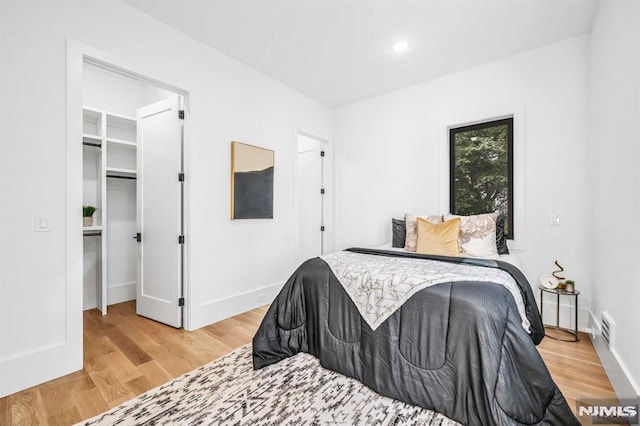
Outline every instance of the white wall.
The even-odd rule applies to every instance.
[[[66,38],[78,40],[117,57],[135,67],[135,71],[190,91],[188,175],[191,205],[188,237],[191,255],[189,264],[191,328],[196,328],[263,303],[257,300],[260,294],[271,295],[293,270],[293,182],[296,127],[329,140],[331,130],[330,110],[150,18],[118,1],[0,2],[0,56],[3,77],[0,81],[0,144],[0,202],[2,206],[0,225],[2,263],[0,271],[0,396],[78,368],[78,356],[64,366],[49,354],[69,339],[67,323],[80,321],[81,298],[66,299],[68,289],[66,284],[81,276],[81,251],[77,259],[65,259],[66,193],[65,92]],[[233,139],[276,150],[274,220],[229,221],[230,175],[230,143]],[[51,215],[52,232],[34,233],[34,215],[41,213]],[[78,315],[66,311],[77,304]],[[82,191],[80,174],[76,191]]]
[[[588,226],[586,211],[590,208],[586,178],[586,151],[588,132],[588,78],[589,36],[581,36],[338,109],[334,115],[336,210],[336,248],[381,244],[391,240],[391,217],[402,217],[405,212],[430,213],[448,213],[448,186],[441,184],[448,179],[446,127],[469,121],[492,118],[510,112],[516,114],[515,149],[523,164],[516,163],[516,197],[525,197],[515,207],[516,220],[522,226],[515,230],[519,250],[511,250],[521,258],[524,271],[536,292],[539,274],[552,271],[555,258],[565,266],[567,276],[577,281],[582,307],[590,306],[590,261],[586,230]],[[548,219],[552,212],[561,216],[561,226],[551,226]],[[588,315],[586,311],[580,313],[580,327],[587,326]],[[569,308],[563,310],[569,318]]]
[[[640,108],[640,1],[602,0],[592,33],[591,84],[590,156],[589,161],[590,178],[588,182],[593,192],[591,225],[586,230],[591,239],[593,271],[592,308],[596,321],[600,320],[603,309],[611,314],[617,325],[614,354],[632,382],[636,392],[640,395],[640,305],[640,264],[637,253],[637,242],[640,231],[637,215],[640,210],[640,142],[639,138]]]

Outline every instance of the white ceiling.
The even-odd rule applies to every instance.
[[[188,35],[268,75],[286,85],[330,107],[337,107],[455,72],[590,31],[598,6],[597,0],[297,0],[124,0],[129,4]],[[395,54],[391,45],[400,38],[409,41],[409,50],[402,55]]]

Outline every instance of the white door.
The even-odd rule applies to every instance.
[[[182,311],[179,300],[182,296],[182,244],[179,244],[179,237],[182,233],[182,185],[178,180],[178,175],[182,170],[182,121],[179,117],[179,98],[176,96],[137,110],[137,130],[138,134],[137,161],[137,223],[139,235],[139,246],[137,272],[137,313],[141,315],[174,327],[182,327]]]
[[[323,159],[322,155],[324,147],[323,143],[315,139],[302,135],[298,135],[298,151],[296,193],[297,207],[296,221],[297,225],[296,233],[297,239],[296,261],[301,262],[307,259],[323,254],[323,233],[320,229],[323,225],[323,196],[321,192],[323,188]]]

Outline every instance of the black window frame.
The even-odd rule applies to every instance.
[[[513,132],[513,117],[506,118],[488,121],[475,124],[457,127],[449,129],[449,154],[450,210],[452,214],[456,214],[455,205],[455,136],[459,133],[507,125],[508,187],[508,211],[507,218],[509,225],[509,232],[504,234],[507,239],[513,240],[515,235],[514,212],[514,179]]]

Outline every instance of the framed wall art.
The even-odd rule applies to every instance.
[[[251,145],[233,141],[231,145],[231,219],[266,219],[273,218],[274,167],[274,151]]]

